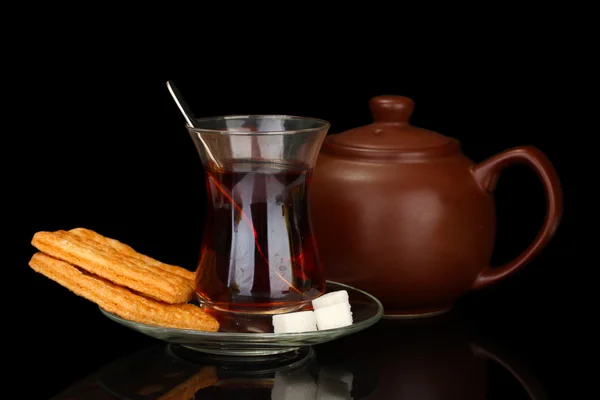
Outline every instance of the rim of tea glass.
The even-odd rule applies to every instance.
[[[316,122],[318,125],[317,127],[293,130],[273,131],[253,131],[221,129],[212,129],[191,127],[186,123],[186,128],[191,132],[196,132],[229,135],[261,136],[272,135],[291,135],[299,133],[318,132],[326,128],[329,129],[331,125],[329,121],[317,118],[293,115],[281,114],[248,114],[246,115],[228,115],[208,117],[197,118],[194,120],[199,122],[206,121],[212,121],[227,120],[257,118],[287,120],[300,120]]]

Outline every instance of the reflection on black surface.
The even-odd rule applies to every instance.
[[[139,400],[189,400],[194,398],[211,399],[265,399],[280,400],[303,399],[352,399],[353,376],[351,372],[338,367],[319,366],[313,350],[308,347],[293,356],[264,358],[249,364],[247,360],[229,358],[225,363],[221,357],[205,355],[177,346],[160,344],[120,359],[102,368],[98,372],[75,384],[64,392],[56,396],[51,400],[79,400],[83,399],[98,400],[126,399]]]
[[[158,345],[125,357],[103,367],[95,373],[72,386],[64,392],[52,398],[58,400],[71,400],[88,399],[92,400],[117,399],[162,399],[190,399],[199,390],[218,382],[216,369],[212,366],[183,362],[170,354],[165,345]]]
[[[516,357],[493,341],[474,334],[467,326],[459,314],[453,313],[435,318],[408,320],[383,320],[360,336],[346,338],[331,344],[326,353],[316,349],[322,361],[327,362],[326,358],[345,365],[349,370],[354,371],[357,381],[367,385],[354,385],[353,398],[370,399],[417,399],[421,400],[448,399],[475,400],[512,399],[546,399],[547,395],[531,371]]]
[[[160,344],[115,361],[57,396],[52,400],[97,400],[127,399],[138,400],[243,399],[302,400],[375,399],[422,400],[445,399],[477,400],[510,399],[546,399],[546,394],[526,365],[498,345],[473,334],[457,314],[449,314],[439,318],[407,321],[399,320],[384,320],[364,332],[332,342],[283,356],[256,358],[249,362],[243,357],[226,359],[196,352],[179,346]]]

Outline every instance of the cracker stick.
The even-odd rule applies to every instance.
[[[105,310],[128,320],[146,324],[167,327],[208,331],[216,331],[220,328],[218,321],[199,307],[192,304],[168,304],[144,297],[104,279],[83,272],[66,262],[59,260],[41,252],[37,252],[32,257],[29,263],[30,267],[37,272],[58,283],[74,293],[95,303]]]
[[[106,244],[112,247],[119,252],[132,256],[149,265],[153,265],[164,270],[188,279],[194,281],[195,277],[194,272],[178,266],[163,263],[136,251],[131,247],[117,240],[103,236],[92,230],[84,228],[75,228],[68,231],[81,237],[88,238],[96,241],[97,242]]]
[[[109,244],[105,241],[94,239],[82,234],[60,230],[52,232],[41,231],[34,234],[32,241],[32,245],[42,252],[55,258],[64,261],[110,281],[120,286],[124,286],[151,298],[172,304],[189,302],[194,294],[194,284],[192,280],[170,272],[163,263],[153,260],[149,263],[138,253],[132,250],[124,252],[115,248],[114,243]]]

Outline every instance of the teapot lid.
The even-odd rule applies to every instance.
[[[338,134],[329,135],[322,150],[340,153],[373,157],[390,156],[394,158],[404,155],[422,156],[427,155],[446,155],[460,150],[460,145],[457,140],[440,134],[436,132],[413,126],[408,122],[415,107],[413,100],[407,97],[394,95],[382,95],[371,98],[370,107],[374,122],[365,126],[354,128]]]

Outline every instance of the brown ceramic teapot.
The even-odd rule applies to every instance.
[[[387,316],[420,316],[437,314],[451,308],[457,299],[471,290],[483,288],[512,274],[539,254],[555,233],[562,214],[562,191],[557,174],[545,155],[534,147],[519,147],[505,151],[477,164],[465,157],[458,141],[435,132],[412,126],[408,121],[415,105],[411,99],[400,96],[379,96],[371,99],[371,111],[375,121],[371,124],[327,137],[321,149],[314,172],[310,204],[313,224],[328,279],[346,283],[369,292],[381,300]],[[541,230],[530,246],[517,258],[502,266],[489,267],[496,234],[496,218],[493,192],[500,173],[504,168],[517,163],[526,164],[535,171],[543,183],[547,200],[547,213]]]

